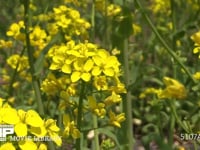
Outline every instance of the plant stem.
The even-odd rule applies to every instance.
[[[183,123],[178,116],[176,110],[174,100],[169,100],[169,106],[171,111],[174,116],[176,121],[180,127],[188,133],[191,132],[189,130]]]
[[[97,117],[96,115],[93,115],[93,120],[94,134],[94,138],[95,142],[94,140],[95,144],[95,148],[93,149],[97,150],[100,150],[99,143],[98,130],[97,131],[98,126],[98,122]]]
[[[129,61],[128,44],[128,39],[125,39],[124,42],[123,56],[124,56],[123,60],[124,64],[124,75],[125,83],[127,90],[127,92],[125,96],[125,100],[123,100],[123,110],[125,113],[126,121],[125,119],[125,124],[123,128],[124,133],[125,135],[124,139],[127,143],[125,148],[129,150],[132,150],[133,148],[133,133],[132,114],[132,110],[131,93],[129,89],[128,89],[130,81],[129,65]]]
[[[82,123],[82,118],[83,106],[83,102],[85,91],[84,93],[85,89],[85,84],[83,80],[81,83],[81,87],[79,100],[78,109],[77,124],[77,129],[78,127],[79,131],[81,131]],[[81,140],[79,137],[76,141],[76,150],[81,150]]]
[[[30,18],[29,13],[29,5],[30,1],[29,0],[25,0],[23,1],[24,7],[24,15],[25,31],[26,45],[28,57],[30,69],[31,74],[32,78],[32,82],[33,88],[35,92],[38,108],[38,110],[39,114],[43,116],[44,114],[44,110],[41,96],[39,80],[34,74],[35,74],[34,61],[33,53],[35,53],[32,50],[30,43],[30,39],[29,35],[30,31],[29,32],[30,24],[31,19],[30,21],[31,16]]]
[[[149,17],[148,16],[144,11],[141,11],[145,19],[155,34],[156,35],[158,39],[165,48],[167,51],[172,57],[182,68],[191,80],[195,83],[196,83],[195,79],[192,76],[192,75],[189,71],[181,61],[179,58],[167,44],[163,38],[161,36],[154,25],[153,24]],[[139,0],[135,0],[136,3],[141,10],[143,10],[144,9],[140,3]]]
[[[91,17],[91,24],[92,28],[91,37],[92,42],[94,42],[95,38],[95,0],[93,0],[92,4]]]
[[[172,147],[173,143],[173,138],[175,126],[175,118],[173,113],[171,113],[170,116],[170,125],[169,138],[169,143]]]

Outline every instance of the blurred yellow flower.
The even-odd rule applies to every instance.
[[[191,36],[191,39],[195,42],[194,46],[195,44],[195,49],[194,47],[193,52],[195,54],[200,52],[200,31],[199,31],[195,33]],[[200,54],[199,57],[200,59]]]
[[[174,79],[168,77],[164,77],[163,80],[166,87],[166,88],[161,91],[158,95],[159,98],[171,98],[182,99],[186,98],[187,94],[187,92],[183,84],[182,84],[178,81]]]
[[[16,150],[13,144],[9,142],[7,142],[5,143],[0,146],[0,150]]]
[[[199,80],[200,80],[200,72],[195,72],[197,73],[193,74],[194,79]]]
[[[29,66],[28,57],[26,56],[21,56],[17,54],[13,54],[15,55],[11,55],[7,60],[7,64],[13,68],[14,69],[16,69],[17,66],[17,70],[18,72],[23,71],[29,68]]]
[[[42,142],[39,146],[38,150],[47,150],[47,145],[43,143]]]
[[[21,150],[37,150],[37,146],[35,142],[34,144],[34,142],[30,140],[25,140],[27,141],[19,141],[18,143]]]
[[[24,29],[24,22],[22,21],[17,22],[19,23],[13,23],[10,27],[6,34],[8,35],[6,36],[10,36],[18,40],[20,40],[24,41],[25,37],[25,34],[23,33],[21,33],[21,29]]]

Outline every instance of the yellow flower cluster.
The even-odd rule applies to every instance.
[[[160,0],[152,0],[152,2],[150,6],[150,9],[154,12],[152,13],[156,14],[160,13],[168,15],[171,13],[170,6],[170,0],[164,0],[166,1]]]
[[[120,11],[122,11],[120,6],[116,4],[111,4],[109,3],[105,0],[96,0],[95,2],[95,6],[98,11],[99,11],[104,15],[109,16],[107,17],[112,17],[116,16],[122,12]]]
[[[107,107],[121,102],[122,98],[121,99],[120,93],[125,93],[126,91],[123,83],[120,82],[119,77],[121,75],[120,68],[120,63],[115,55],[110,54],[107,50],[100,48],[96,45],[87,41],[84,43],[79,42],[77,45],[75,41],[71,40],[65,44],[57,45],[53,46],[49,51],[48,56],[50,58],[51,62],[49,69],[52,71],[42,83],[42,91],[49,95],[54,96],[56,95],[60,97],[60,109],[72,108],[76,110],[75,104],[74,97],[78,97],[79,91],[77,90],[82,81],[91,87],[92,84],[94,90],[103,92],[107,93],[107,97],[104,98],[104,100],[100,100],[96,99],[92,94],[87,97],[87,106],[83,106],[89,111],[101,118],[105,117],[107,113]],[[56,71],[60,72],[62,75],[61,77],[57,77],[53,73]],[[125,119],[124,114],[120,114],[123,119],[119,119],[118,123]],[[110,115],[108,116],[113,117],[109,119],[115,120],[114,115]],[[115,123],[111,124],[121,127]]]
[[[145,90],[145,91],[140,94],[140,97],[141,99],[146,97],[147,94],[156,94],[159,99],[174,99],[172,98],[178,99],[182,99],[186,98],[187,94],[187,92],[183,84],[182,84],[178,81],[172,78],[166,77],[165,78],[164,76],[163,81],[165,85],[167,87],[163,89],[149,88]]]
[[[7,60],[7,64],[14,69],[18,68],[17,69],[17,71],[20,72],[25,70],[29,68],[28,59],[28,57],[26,56],[21,56],[17,54],[13,54],[15,55],[11,55]]]
[[[42,23],[45,19],[46,22],[48,22],[47,27],[47,29],[50,35],[52,36],[61,31],[64,33],[64,36],[66,40],[69,40],[73,38],[79,36],[81,39],[81,37],[86,38],[88,37],[87,29],[89,29],[91,25],[90,24],[89,22],[88,22],[84,19],[80,17],[80,13],[76,10],[72,8],[63,5],[60,6],[55,8],[53,8],[53,12],[49,12],[47,15],[43,14],[35,17],[35,19],[39,19]]]
[[[193,52],[195,54],[200,52],[200,31],[199,31],[195,33],[191,36],[191,39],[195,42],[194,46],[195,44],[195,49],[194,47]],[[200,54],[199,57],[200,59]]]
[[[187,0],[187,2],[190,6],[191,4],[192,9],[196,11],[199,10],[200,7],[199,2],[200,1],[194,0]]]
[[[99,75],[103,80],[103,76],[113,77],[117,77],[119,75],[120,71],[119,67],[120,65],[119,61],[118,61],[116,56],[112,56],[109,52],[104,49],[100,49],[94,44],[86,42],[84,43],[80,43],[76,45],[74,41],[70,41],[65,44],[66,45],[57,46],[53,47],[49,52],[49,57],[52,58],[52,62],[50,68],[50,70],[57,70],[70,75],[71,82],[76,82],[80,80],[81,79],[86,82],[92,81],[92,77],[97,77],[95,78],[96,80]],[[99,81],[94,83],[98,86],[99,82],[101,84],[103,83]]]
[[[0,124],[7,125],[13,125],[14,129],[14,134],[12,135],[7,136],[6,143],[2,144],[0,148],[1,149],[5,149],[14,150],[18,147],[23,150],[27,150],[27,149],[31,150],[35,150],[40,149],[43,147],[43,149],[47,150],[47,146],[45,142],[49,140],[55,141],[56,145],[61,146],[62,142],[62,141],[59,135],[60,128],[56,125],[56,121],[52,119],[43,120],[35,110],[31,110],[25,111],[21,109],[17,110],[13,108],[8,104],[3,102],[3,99],[0,98]],[[48,138],[48,140],[44,141],[46,140],[43,138]]]

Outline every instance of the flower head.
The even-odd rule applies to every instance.
[[[185,88],[183,84],[182,84],[178,81],[174,79],[168,77],[164,77],[164,79],[163,80],[166,86],[166,88],[159,93],[158,96],[160,98],[171,98],[184,99],[187,95],[186,89]]]

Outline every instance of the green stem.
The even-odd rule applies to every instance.
[[[129,89],[128,89],[130,81],[129,65],[129,61],[128,44],[128,39],[125,39],[124,42],[123,56],[124,56],[123,60],[124,64],[124,75],[125,83],[127,90],[127,92],[125,96],[125,100],[123,100],[123,110],[125,113],[126,120],[125,121],[125,125],[123,126],[123,130],[125,135],[124,139],[126,143],[126,149],[131,150],[133,149],[133,144],[134,137],[133,139],[133,134],[132,113],[132,108],[131,93]]]
[[[77,123],[77,127],[79,130],[80,132],[81,130],[82,125],[82,121],[83,107],[83,102],[85,91],[84,93],[85,89],[85,84],[83,80],[81,83],[81,88],[79,100],[78,109]],[[81,150],[81,140],[79,137],[76,141],[76,150]]]
[[[95,148],[93,149],[97,150],[100,150],[99,143],[98,130],[96,130],[98,127],[98,123],[97,116],[95,115],[93,115],[93,126],[95,130],[94,131],[94,138],[95,142],[94,140],[95,144]]]
[[[196,82],[193,77],[192,75],[189,71],[181,61],[179,58],[168,45],[165,41],[161,36],[159,32],[158,32],[156,28],[148,16],[143,10],[142,12],[142,13],[145,19],[155,34],[161,43],[165,48],[167,51],[173,58],[182,68],[191,80],[195,83],[196,83]],[[141,10],[142,10],[144,9],[140,3],[139,0],[135,0],[136,3]]]
[[[186,127],[178,116],[176,110],[174,100],[169,100],[169,106],[171,111],[174,116],[177,123],[186,133],[190,133],[189,129]]]
[[[173,36],[172,37],[172,43],[171,41],[172,45],[172,50],[176,51],[177,50],[176,41],[178,39],[175,38],[176,28],[176,17],[175,8],[175,4],[176,4],[174,0],[170,0],[171,8],[171,13],[172,27]],[[177,76],[177,62],[173,62],[175,61],[171,62],[173,63],[173,68],[174,78],[178,77]]]
[[[39,80],[34,74],[35,74],[34,61],[33,53],[35,52],[31,51],[34,49],[31,48],[30,41],[30,35],[29,37],[30,30],[29,32],[30,24],[29,7],[30,0],[29,2],[29,0],[25,0],[23,1],[24,7],[24,18],[25,28],[25,32],[26,44],[28,57],[30,69],[31,74],[32,78],[32,82],[33,88],[35,92],[38,108],[38,110],[39,114],[43,116],[44,114],[44,110],[41,96]]]
[[[175,118],[173,113],[171,113],[170,116],[170,126],[169,139],[169,144],[172,145],[173,145],[173,138],[175,126]]]
[[[92,5],[91,18],[91,23],[92,29],[91,36],[92,34],[91,38],[94,43],[95,37],[95,0],[93,0]]]

